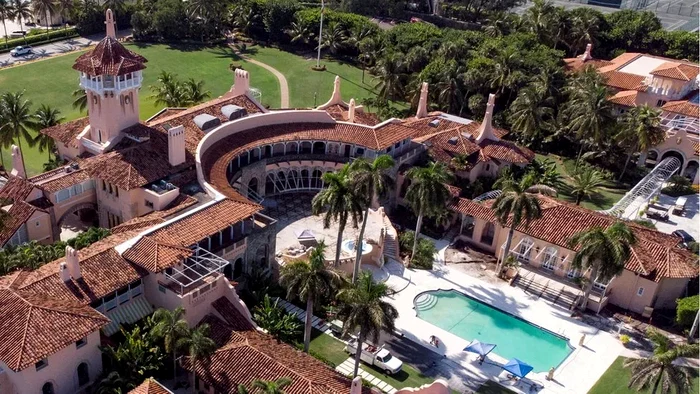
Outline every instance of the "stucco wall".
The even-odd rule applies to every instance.
[[[95,204],[97,200],[96,199],[96,194],[94,189],[84,191],[84,192],[76,196],[63,201],[59,203],[56,202],[56,197],[54,193],[48,196],[50,201],[54,204],[54,214],[57,221],[60,221],[63,216],[76,206],[80,204],[90,203]]]
[[[665,278],[659,283],[655,301],[653,307],[662,309],[671,308],[675,308],[677,299],[686,296],[686,289],[689,279],[685,278]]]
[[[102,369],[101,353],[98,347],[100,343],[99,330],[88,335],[87,344],[77,350],[75,343],[71,343],[60,351],[48,357],[48,365],[38,371],[33,365],[19,372],[13,372],[2,365],[5,372],[17,391],[15,393],[28,394],[41,393],[42,386],[47,382],[53,383],[55,394],[73,394],[79,391],[77,369],[79,364],[83,362],[87,364],[91,383],[97,378]],[[7,394],[15,394],[11,392]]]
[[[53,236],[51,217],[48,213],[37,211],[30,218],[26,223],[27,232],[30,240],[34,240],[44,244],[52,243],[54,241]]]
[[[644,278],[628,270],[624,270],[622,274],[615,278],[608,287],[609,291],[609,302],[622,308],[630,310],[637,313],[643,313],[645,307],[652,306],[652,302],[657,291],[657,283]],[[639,287],[644,289],[642,295],[637,294]]]

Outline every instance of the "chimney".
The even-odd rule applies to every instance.
[[[355,120],[356,106],[354,98],[352,99],[351,99],[349,103],[348,114],[348,122],[353,123],[355,123]]]
[[[247,71],[240,69],[236,69],[234,72],[234,84],[231,89],[234,97],[246,94],[250,89],[249,73]]]
[[[478,134],[476,140],[477,144],[478,144],[487,139],[495,141],[500,140],[494,135],[492,127],[492,118],[495,99],[495,95],[490,93],[489,97],[486,110],[485,115],[481,124],[478,130]]]
[[[22,178],[26,178],[26,174],[23,159],[21,149],[17,146],[13,144],[11,148],[12,164],[12,169],[10,174],[14,176]]]
[[[352,380],[350,394],[361,394],[362,392],[362,379],[359,375]]]
[[[592,49],[592,44],[590,43],[589,42],[586,46],[585,52],[584,53],[581,57],[581,59],[584,63],[585,62],[594,58],[592,57],[591,53]]]
[[[428,115],[427,107],[428,91],[428,82],[423,82],[422,84],[418,106],[416,116],[416,118],[422,118]]]
[[[340,77],[336,75],[336,76],[334,80],[334,87],[331,99],[327,105],[341,104],[342,102],[340,83],[341,83]]]
[[[112,10],[107,8],[106,13],[106,18],[105,22],[106,26],[106,36],[116,39],[116,33],[115,22]]]
[[[68,272],[73,279],[77,280],[82,277],[80,269],[78,253],[76,250],[69,246],[66,246],[65,253],[66,251],[66,261],[65,263],[67,267]]]
[[[60,263],[59,270],[60,279],[65,283],[65,282],[69,282],[71,280],[69,271],[68,270],[66,263]]]
[[[168,129],[168,158],[170,166],[176,166],[181,164],[185,162],[186,155],[185,152],[185,131],[183,126],[180,125],[175,127]]]

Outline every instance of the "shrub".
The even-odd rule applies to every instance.
[[[638,220],[634,220],[634,222],[642,226],[653,229],[657,229],[656,228],[655,224],[651,221],[646,219],[636,219]]]
[[[434,257],[437,252],[437,250],[434,244],[431,240],[425,238],[421,238],[418,243],[416,253],[411,259],[410,266],[414,268],[425,269],[431,270],[433,266]]]
[[[692,194],[696,193],[690,180],[684,176],[678,175],[673,175],[669,181],[670,185],[662,189],[662,193],[672,196],[679,196]]]
[[[27,35],[25,44],[25,38],[17,38],[8,40],[6,46],[4,40],[0,41],[3,49],[1,52],[6,52],[19,45],[31,45],[39,43],[45,43],[47,42],[61,40],[78,36],[76,28],[72,27],[67,29],[53,30],[49,32],[48,37],[46,33],[31,36]]]
[[[278,306],[278,301],[274,301],[266,294],[263,302],[254,309],[253,318],[257,324],[278,340],[290,343],[301,333],[301,324],[295,315],[287,312],[280,306]]]
[[[624,335],[620,335],[619,340],[620,338],[620,342],[624,345],[626,345],[630,342],[631,338],[628,335],[622,334]]]
[[[689,297],[683,298],[677,300],[676,319],[676,323],[680,326],[684,328],[690,328],[694,321],[700,307],[700,296],[698,295]]]
[[[414,244],[415,232],[408,230],[403,232],[399,236],[399,240],[400,252],[403,254],[409,254],[412,250],[413,242]]]

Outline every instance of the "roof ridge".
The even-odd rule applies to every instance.
[[[22,364],[22,360],[26,343],[28,329],[32,315],[32,311],[33,307],[29,302],[19,295],[20,294],[15,293],[21,300],[28,304],[29,308],[29,314],[28,312],[25,324],[22,335],[22,339],[20,343],[20,353],[18,358],[17,363],[13,370],[19,370]]]

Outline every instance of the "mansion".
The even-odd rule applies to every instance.
[[[184,307],[189,326],[208,322],[217,347],[207,371],[185,364],[196,376],[193,383],[200,392],[230,392],[256,378],[271,380],[292,376],[291,392],[344,394],[370,392],[316,359],[272,338],[257,328],[245,303],[238,297],[236,280],[255,269],[277,274],[279,267],[276,257],[277,219],[266,214],[265,200],[284,193],[318,191],[324,187],[322,175],[354,159],[391,155],[396,163],[391,172],[395,177],[426,155],[450,165],[458,155],[467,163],[456,174],[471,181],[482,175],[496,176],[503,167],[528,165],[535,153],[503,138],[509,132],[492,126],[494,95],[490,96],[483,122],[428,110],[428,85],[424,83],[415,117],[380,121],[353,101],[343,101],[338,77],[330,101],[312,110],[266,110],[251,93],[249,73],[236,69],[232,88],[226,94],[191,108],[166,108],[145,122],[138,119],[139,95],[148,60],[126,48],[116,38],[112,12],[107,10],[107,35],[95,48],[77,58],[73,67],[88,98],[88,116],[40,131],[54,139],[60,156],[67,165],[29,178],[22,164],[21,150],[14,146],[12,175],[0,190],[3,208],[11,216],[0,233],[0,247],[34,241],[48,245],[58,240],[65,220],[90,217],[99,226],[111,229],[111,235],[79,251],[67,247],[66,256],[32,271],[20,270],[0,278],[0,393],[80,393],[96,381],[102,370],[101,341],[119,331],[120,325],[137,322],[157,308]],[[596,312],[607,302],[636,312],[667,305],[680,295],[689,279],[697,277],[697,266],[690,252],[677,248],[678,238],[635,226],[640,241],[621,276],[600,285],[599,304],[590,303]],[[550,199],[543,199],[543,217],[526,228],[518,228],[512,249],[521,261],[547,269],[566,280],[587,274],[571,270],[569,263],[576,251],[565,248],[565,239],[577,230],[611,224],[615,218]],[[507,230],[498,224],[487,200],[481,203],[456,197],[451,204],[460,238],[500,255]],[[386,199],[387,210],[399,203],[400,189]],[[150,379],[135,393],[161,389]],[[437,394],[449,392],[441,383],[423,391]]]

